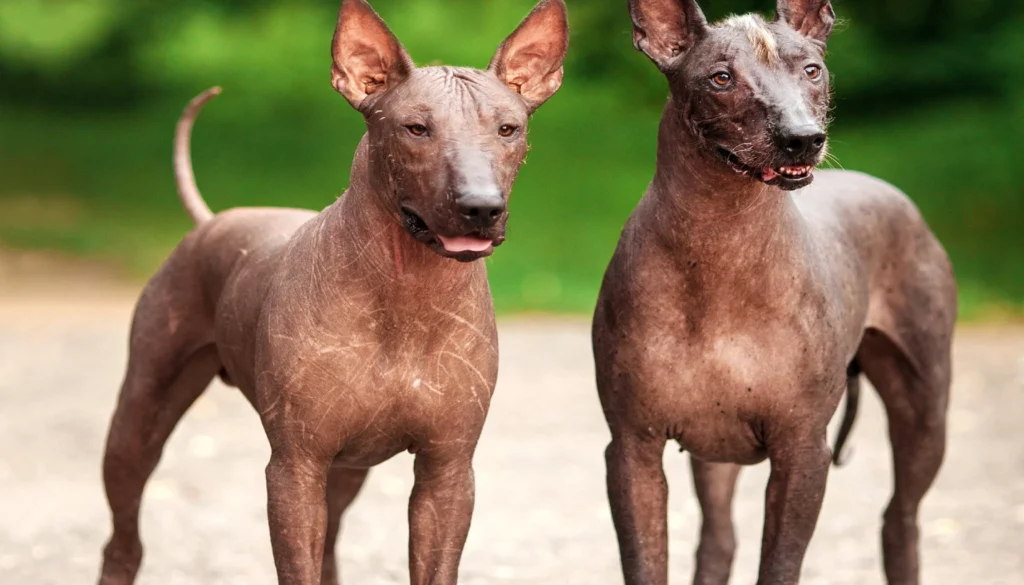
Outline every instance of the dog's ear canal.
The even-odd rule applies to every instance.
[[[629,0],[629,10],[633,25],[633,42],[635,47],[646,54],[662,71],[668,71],[707,31],[707,21],[703,13],[695,0]]]
[[[499,47],[488,68],[511,89],[521,95],[531,113],[551,97],[560,87],[563,77],[563,63],[568,49],[569,35],[567,10],[563,0],[542,0],[519,26]]]
[[[779,0],[777,7],[777,18],[785,21],[795,30],[805,36],[823,43],[827,41],[833,29],[835,21],[835,15],[830,0]]]
[[[370,96],[376,97],[392,88],[406,78],[414,68],[412,61],[397,39],[383,21],[365,0],[342,0],[337,26],[332,43],[332,85],[358,110],[363,110]]]

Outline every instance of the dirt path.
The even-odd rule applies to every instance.
[[[102,443],[122,371],[131,291],[111,289],[84,302],[63,294],[44,298],[15,291],[0,300],[0,584],[93,583],[109,523],[98,472]],[[465,584],[596,585],[621,583],[613,531],[604,494],[602,452],[608,437],[595,395],[586,324],[579,321],[507,321],[501,327],[502,369],[498,389],[477,458],[477,509],[461,572]],[[949,453],[944,469],[923,510],[925,584],[1024,585],[1024,329],[1010,330],[962,330],[958,336]],[[265,519],[263,470],[269,451],[257,419],[237,392],[216,385],[198,402],[177,431],[148,490],[142,521],[147,554],[139,582],[145,585],[216,584],[261,585],[275,582]],[[875,395],[867,392],[853,440],[856,451],[850,466],[832,472],[822,515],[804,568],[804,585],[858,585],[882,582],[878,549],[879,518],[891,486],[883,412]],[[406,498],[411,485],[411,457],[399,456],[377,469],[348,517],[340,551],[347,583],[406,584]],[[685,458],[669,448],[665,457],[672,490],[670,521],[673,583],[689,583],[698,516]],[[763,464],[744,472],[735,512],[741,539],[734,584],[755,582],[766,468]]]

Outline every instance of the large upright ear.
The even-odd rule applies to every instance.
[[[633,41],[635,48],[642,51],[663,71],[668,71],[707,30],[707,20],[695,0],[629,0],[629,10],[633,25]]]
[[[531,113],[551,97],[560,87],[563,77],[563,63],[568,49],[569,35],[567,10],[563,0],[541,0],[521,24],[499,47],[488,68],[513,91],[521,95]]]
[[[362,110],[369,95],[377,96],[392,88],[408,76],[414,66],[408,55],[383,21],[365,0],[342,0],[337,25],[332,44],[332,85],[358,110]]]
[[[807,37],[824,43],[831,34],[835,20],[835,15],[830,0],[779,0],[777,7],[777,17],[783,19],[794,29]]]

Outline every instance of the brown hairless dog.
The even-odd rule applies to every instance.
[[[740,466],[771,460],[758,585],[795,585],[822,503],[830,459],[825,430],[848,384],[853,393],[861,370],[880,392],[888,414],[896,487],[885,514],[882,535],[885,571],[890,585],[918,584],[918,508],[943,459],[956,288],[948,258],[907,196],[880,180],[850,172],[813,172],[824,157],[830,86],[822,55],[835,18],[828,0],[780,0],[775,21],[747,14],[710,26],[693,0],[630,0],[635,43],[667,76],[671,95],[660,124],[655,177],[626,226],[603,283],[596,310],[593,337],[599,394],[613,438],[606,452],[608,491],[627,585],[667,584],[666,483],[661,460],[668,439],[689,451],[703,519],[694,584],[727,584],[735,547],[730,505]]]
[[[348,191],[321,213],[286,209],[233,209],[213,216],[194,186],[188,150],[192,123],[202,105],[218,91],[210,91],[193,101],[179,123],[175,153],[179,195],[196,224],[144,289],[132,325],[128,368],[110,429],[103,468],[114,531],[105,549],[101,585],[132,584],[142,559],[138,522],[141,493],[176,422],[217,373],[239,388],[260,414],[273,453],[266,469],[270,531],[279,583],[292,585],[337,584],[334,549],[341,517],[360,489],[370,468],[405,450],[415,454],[415,483],[409,503],[411,584],[454,585],[475,499],[472,460],[495,384],[498,363],[493,308],[482,258],[505,239],[507,197],[527,150],[527,117],[560,87],[568,39],[567,17],[563,0],[544,0],[499,48],[487,71],[448,67],[415,68],[405,51],[365,0],[343,0],[333,44],[333,86],[365,117],[368,130],[357,148]]]

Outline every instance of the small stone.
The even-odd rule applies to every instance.
[[[147,486],[145,496],[146,497],[155,501],[166,501],[175,499],[176,495],[176,491],[171,484],[165,481],[157,480],[151,480]]]
[[[406,495],[408,490],[406,489],[405,482],[400,478],[393,475],[381,475],[379,478],[380,491],[386,495],[391,496],[395,496]]]
[[[941,518],[931,522],[928,526],[928,532],[930,536],[936,536],[940,537],[945,536],[952,536],[956,534],[960,531],[960,525],[956,520],[949,518]]]
[[[505,580],[509,580],[515,578],[516,572],[514,568],[506,566],[498,566],[493,569],[493,576],[498,579]]]
[[[207,435],[195,435],[189,442],[189,452],[195,457],[201,459],[208,459],[214,457],[218,451],[216,441],[211,437]]]

